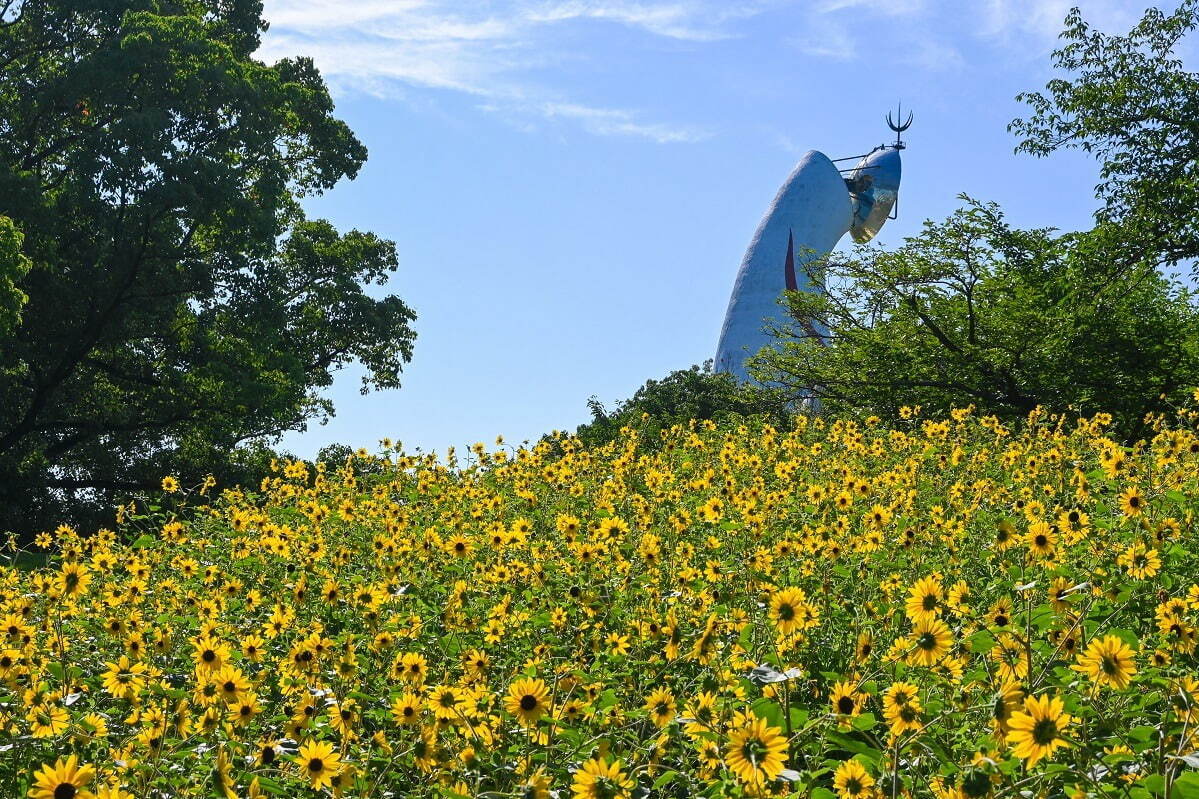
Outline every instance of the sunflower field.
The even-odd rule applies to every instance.
[[[390,446],[327,465],[280,461],[262,485],[223,490],[164,478],[162,495],[119,509],[113,529],[85,535],[65,527],[41,536],[38,566],[12,546],[0,570],[0,796],[42,799],[144,799],[158,797],[587,797],[788,796],[830,799],[921,797],[1199,797],[1199,675],[1195,655],[1199,592],[1199,440],[1194,409],[1155,422],[1155,438],[1127,448],[1108,435],[1108,418],[1070,419],[1035,413],[1017,427],[964,410],[934,420],[908,408],[895,426],[797,416],[791,429],[694,423],[645,441],[635,428],[594,450],[565,435],[521,448],[475,446],[463,456],[411,455]]]

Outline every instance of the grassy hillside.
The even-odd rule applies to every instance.
[[[896,429],[798,418],[794,430],[676,427],[650,456],[632,429],[597,451],[569,441],[528,450],[476,450],[449,463],[390,451],[312,470],[302,462],[284,463],[260,486],[229,490],[210,508],[186,510],[196,491],[167,479],[157,505],[122,509],[118,529],[84,538],[65,528],[44,537],[45,566],[0,569],[0,793],[49,799],[233,796],[660,796],[725,795],[1006,797],[1199,795],[1199,684],[1194,655],[1199,573],[1194,513],[1199,500],[1199,443],[1187,412],[1144,447],[1127,450],[1105,436],[1105,420],[1032,419],[1020,430],[962,411],[945,420],[911,417]]]

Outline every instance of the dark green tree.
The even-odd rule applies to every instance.
[[[1177,52],[1181,41],[1199,25],[1199,0],[1184,0],[1172,14],[1152,7],[1126,35],[1108,35],[1089,26],[1075,7],[1066,18],[1061,45],[1053,54],[1054,66],[1064,74],[1048,82],[1044,92],[1029,92],[1017,96],[1032,109],[1028,119],[1015,119],[1008,128],[1021,139],[1016,150],[1043,157],[1065,147],[1092,153],[1100,165],[1100,181],[1095,190],[1101,203],[1095,230],[1083,245],[1110,261],[1113,269],[1171,266],[1199,257],[1199,74],[1185,70]]]
[[[110,493],[152,488],[167,472],[195,482],[208,473],[244,478],[245,457],[234,454],[242,443],[268,441],[333,409],[319,395],[334,371],[353,360],[365,366],[363,389],[397,387],[402,365],[411,358],[413,313],[398,297],[367,293],[397,267],[394,245],[367,232],[340,233],[326,222],[305,220],[299,201],[357,174],[366,150],[334,113],[327,87],[309,59],[298,58],[267,65],[253,58],[265,26],[257,0],[0,0],[0,215],[12,218],[31,268],[16,267],[15,286],[29,298],[0,343],[0,529],[37,529],[61,520],[80,522],[106,506]],[[9,307],[2,298],[14,240],[0,228],[0,309]]]
[[[0,216],[0,337],[7,334],[15,327],[27,297],[18,285],[30,269],[31,263],[22,251],[23,236],[8,217]]]
[[[1087,233],[1054,237],[1050,230],[1016,230],[1007,225],[995,204],[971,203],[942,223],[926,222],[923,231],[892,251],[861,245],[847,260],[828,259],[812,278],[826,280],[826,293],[789,292],[791,316],[819,320],[832,334],[825,339],[797,325],[777,328],[781,347],[766,348],[750,362],[758,378],[786,387],[794,396],[811,394],[831,413],[896,416],[901,406],[921,406],[932,415],[968,405],[1010,421],[1040,406],[1053,412],[1112,413],[1122,434],[1133,439],[1142,433],[1145,413],[1166,411],[1199,382],[1199,318],[1190,292],[1153,269],[1120,271],[1092,259]]]
[[[711,360],[703,364],[672,372],[663,378],[649,380],[628,399],[618,402],[610,410],[594,396],[587,401],[593,420],[576,428],[576,434],[587,446],[598,446],[616,438],[623,426],[639,429],[647,446],[655,447],[660,438],[660,432],[676,424],[685,424],[694,419],[722,421],[755,418],[782,427],[788,426],[792,410],[784,391],[739,382],[728,373],[713,373]]]

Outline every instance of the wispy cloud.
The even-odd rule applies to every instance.
[[[789,37],[789,43],[805,54],[813,57],[844,62],[857,56],[857,44],[849,32],[848,25],[842,21],[826,16],[818,16],[809,20],[800,33]]]
[[[1043,45],[1056,39],[1061,32],[1064,20],[1071,7],[1080,5],[1079,0],[986,0],[979,15],[980,33],[1010,41],[1028,35],[1036,36]],[[1140,16],[1141,6],[1122,0],[1090,0],[1081,5],[1084,17],[1092,25],[1102,30],[1113,32],[1127,30]]]
[[[587,56],[554,41],[565,26],[609,24],[637,30],[652,38],[699,44],[732,37],[731,22],[749,17],[782,0],[737,3],[718,0],[675,0],[671,2],[633,2],[629,0],[510,0],[505,3],[462,0],[267,0],[264,15],[271,25],[259,55],[267,60],[300,53],[311,56],[333,86],[384,96],[402,95],[405,88],[448,90],[485,98],[480,106],[515,120],[533,115],[545,120],[566,120],[596,135],[637,137],[660,143],[689,142],[704,138],[708,133],[691,125],[648,120],[634,110],[595,106],[547,89],[538,79],[536,71]]]
[[[586,2],[582,0],[575,0],[570,2],[558,2],[527,10],[523,15],[526,20],[536,23],[550,23],[584,19],[614,22],[645,30],[656,35],[682,40],[697,41],[710,41],[730,37],[729,33],[696,14],[697,6],[685,3],[653,4],[610,2]]]
[[[968,4],[957,0],[814,0],[806,14],[807,32],[791,41],[800,51],[811,56],[841,60],[867,50],[877,52],[880,42],[873,41],[868,49],[857,31],[879,20],[895,26],[891,40],[904,42],[900,61],[930,71],[960,68],[967,62],[962,50],[975,41],[1005,48],[1012,54],[1037,59],[1054,46],[1066,14],[1080,0],[972,0]],[[1126,0],[1089,0],[1083,6],[1084,19],[1104,31],[1126,31],[1139,16]]]
[[[708,138],[711,133],[702,129],[652,123],[639,122],[632,113],[621,110],[596,108],[573,103],[550,103],[540,104],[539,111],[547,118],[561,118],[579,121],[587,131],[601,135],[614,135],[642,137],[661,143],[693,142]]]

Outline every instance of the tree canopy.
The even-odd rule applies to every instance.
[[[402,365],[411,358],[414,314],[400,299],[367,287],[382,284],[398,264],[393,243],[366,232],[340,233],[325,221],[305,219],[300,201],[358,173],[367,151],[334,112],[328,89],[309,58],[295,58],[268,65],[253,58],[265,24],[254,0],[14,0],[0,11],[0,218],[0,278],[0,529],[43,525],[103,505],[103,492],[148,488],[169,472],[190,480],[234,466],[238,444],[272,438],[332,409],[318,392],[350,360],[364,365],[363,390],[398,386]]]
[[[1185,70],[1177,51],[1183,39],[1199,25],[1199,0],[1184,0],[1172,14],[1152,7],[1126,35],[1105,34],[1086,23],[1078,7],[1070,11],[1060,38],[1065,43],[1053,52],[1053,65],[1063,74],[1049,81],[1043,92],[1024,92],[1016,98],[1030,106],[1031,116],[1014,120],[1008,128],[1020,138],[1016,151],[1044,157],[1064,148],[1089,152],[1100,162],[1100,181],[1095,194],[1102,203],[1096,227],[1086,245],[1110,260],[1114,268],[1174,265],[1199,257],[1199,74]]]
[[[781,426],[786,426],[792,409],[787,396],[780,390],[740,382],[730,374],[713,372],[711,361],[674,371],[660,379],[651,379],[637,389],[631,397],[608,408],[594,395],[588,402],[593,420],[578,427],[575,435],[588,446],[598,446],[618,437],[622,428],[631,427],[639,429],[647,446],[655,447],[662,433],[677,424],[686,424],[692,420],[722,420],[757,417]]]
[[[824,293],[789,292],[792,318],[816,319],[832,333],[826,338],[801,325],[778,325],[781,347],[767,348],[751,361],[751,370],[762,380],[818,400],[829,413],[879,414],[893,419],[903,406],[921,406],[932,414],[973,403],[980,412],[1006,419],[1025,415],[1038,405],[1059,412],[1112,412],[1120,432],[1133,438],[1142,432],[1146,413],[1165,411],[1199,382],[1199,320],[1190,291],[1154,270],[1121,271],[1091,259],[1086,233],[1055,237],[1051,230],[1020,230],[1009,227],[997,205],[972,202],[942,222],[926,222],[922,231],[892,251],[862,245],[847,259],[827,259],[810,271],[828,286]]]

